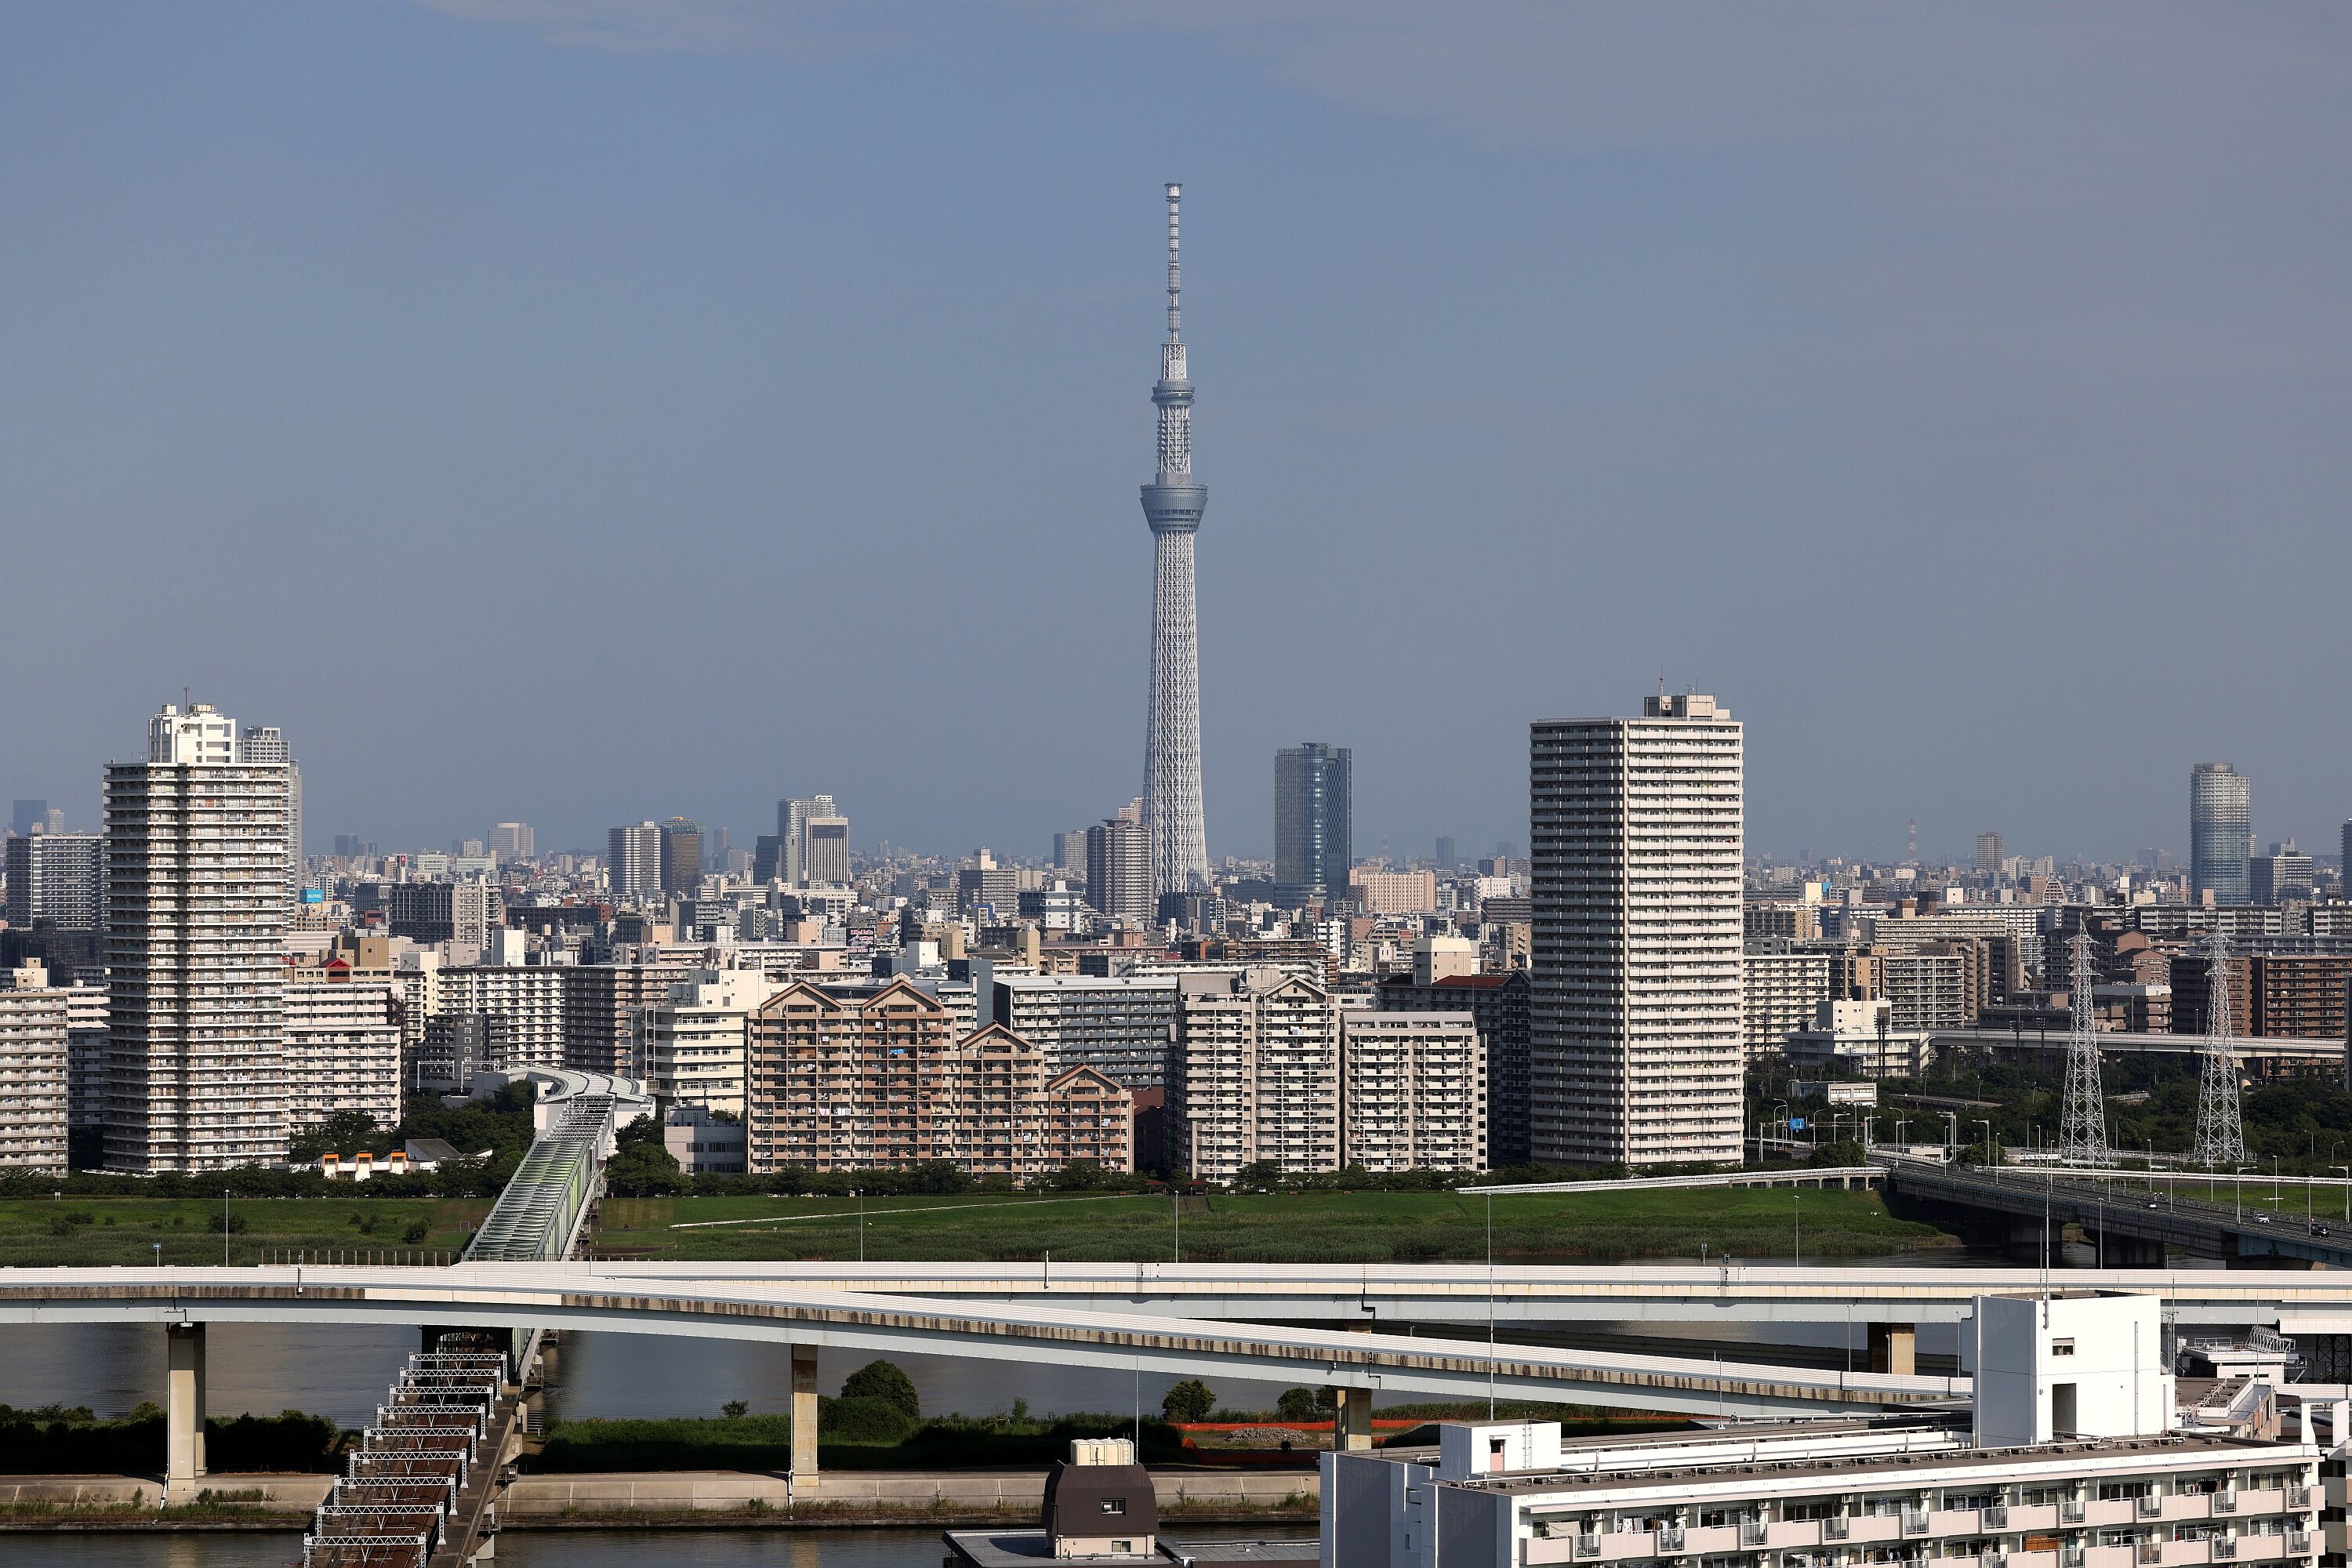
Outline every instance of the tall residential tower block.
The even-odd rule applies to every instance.
[[[1740,1159],[1743,1084],[1743,735],[1741,726],[1709,697],[1692,693],[1648,699],[1643,718],[1540,721],[1531,726],[1532,952],[1529,1140],[1536,1161],[1588,1165]]]

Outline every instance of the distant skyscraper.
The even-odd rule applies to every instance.
[[[107,1168],[133,1173],[208,1171],[284,1160],[287,1109],[282,1034],[289,789],[285,763],[242,762],[236,726],[205,703],[184,709],[168,705],[151,721],[145,761],[109,764],[105,783],[110,1009],[103,1137]]]
[[[1743,1075],[1743,728],[1709,697],[1693,694],[1646,699],[1644,717],[1538,722],[1531,727],[1532,944],[1531,1143],[1536,1161],[1584,1164],[1738,1160],[1741,1156]]]
[[[1139,925],[1151,925],[1158,911],[1151,870],[1151,837],[1142,820],[1141,802],[1137,802],[1087,830],[1087,868],[1088,902],[1100,913],[1110,918],[1125,918]]]
[[[803,825],[802,857],[803,881],[806,886],[845,884],[850,881],[849,818],[829,812],[808,816]],[[829,804],[831,797],[817,797]]]
[[[501,862],[535,859],[535,832],[530,824],[519,822],[502,822],[494,825],[489,834],[488,846],[491,855]]]
[[[1086,872],[1087,830],[1080,829],[1068,832],[1057,832],[1054,837],[1054,862],[1055,868],[1082,877]]]
[[[28,836],[39,828],[45,828],[49,807],[46,798],[16,798],[12,804],[11,831],[17,836]]]
[[[12,926],[26,927],[38,919],[49,921],[59,929],[96,931],[103,907],[103,838],[100,836],[45,832],[26,837],[12,836],[6,840],[5,868],[6,881],[5,917]]]
[[[298,763],[292,759],[283,735],[278,726],[249,726],[244,731],[239,745],[239,762],[249,765],[274,766],[283,770],[286,795],[285,825],[286,899],[289,906],[297,902],[303,883],[301,781]]]
[[[2249,900],[2256,905],[2273,906],[2292,901],[2308,901],[2313,899],[2315,886],[2315,865],[2311,856],[2298,852],[2290,840],[2283,845],[2273,843],[2268,855],[2252,857],[2249,862]]]
[[[1156,894],[1204,891],[1210,887],[1203,816],[1200,727],[1194,544],[1207,494],[1192,475],[1188,418],[1193,395],[1181,331],[1178,213],[1181,184],[1166,185],[1168,209],[1168,336],[1161,352],[1161,374],[1151,396],[1158,410],[1158,462],[1155,481],[1141,488],[1142,505],[1156,544],[1154,608],[1147,738],[1145,820],[1150,833],[1152,891]]]
[[[1275,900],[1289,907],[1344,896],[1351,866],[1350,750],[1310,742],[1277,751],[1275,771]]]
[[[697,822],[675,816],[660,824],[659,874],[661,891],[672,894],[691,894],[698,890],[701,882],[703,830]]]
[[[658,824],[649,821],[638,825],[616,826],[608,832],[608,888],[615,903],[636,903],[659,892],[661,886],[661,832]]]
[[[1439,836],[1435,842],[1435,859],[1440,869],[1450,871],[1459,864],[1455,839],[1450,836]]]
[[[1989,875],[2000,874],[2004,856],[2003,837],[1998,831],[1987,831],[1978,835],[1976,842],[1976,863],[1979,872]]]
[[[2252,844],[2249,781],[2227,763],[2200,763],[2192,770],[2190,863],[2192,894],[2210,892],[2216,904],[2245,904],[2249,900]]]
[[[808,843],[807,824],[812,817],[835,818],[839,815],[835,798],[828,795],[818,795],[808,797],[779,800],[777,809],[777,834],[779,856],[776,865],[776,876],[788,885],[801,885],[812,879],[805,871]],[[842,879],[846,880],[845,859]]]

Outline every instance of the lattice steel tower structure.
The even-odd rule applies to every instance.
[[[2101,1076],[2101,1062],[2093,1004],[2090,936],[2086,930],[2075,936],[2072,992],[2072,1028],[2069,1039],[2059,1153],[2062,1160],[2103,1166],[2111,1163]]]
[[[1141,503],[1156,544],[1154,608],[1147,738],[1145,811],[1150,839],[1154,894],[1206,891],[1209,885],[1202,787],[1194,544],[1207,494],[1192,475],[1189,419],[1193,393],[1181,334],[1178,217],[1181,184],[1165,186],[1168,212],[1167,338],[1161,348],[1161,372],[1151,396],[1158,412],[1158,454],[1156,479],[1141,488]]]
[[[2218,1168],[2241,1164],[2247,1159],[2242,1130],[2238,1067],[2232,1042],[2233,1023],[2228,969],[2228,942],[2217,921],[2208,939],[2208,1022],[2193,1155],[2197,1164]]]

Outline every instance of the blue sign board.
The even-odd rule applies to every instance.
[[[1788,1123],[1790,1131],[1803,1131],[1807,1125],[1804,1118],[1790,1118]]]

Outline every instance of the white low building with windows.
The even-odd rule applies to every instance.
[[[2256,1382],[2181,1411],[2163,1360],[2161,1305],[2158,1299],[2064,1291],[2046,1298],[1982,1298],[1962,1348],[1978,1371],[1972,1408],[1881,1417],[1729,1424],[1718,1429],[1563,1440],[1556,1422],[1446,1424],[1437,1447],[1346,1452],[1323,1457],[1321,1563],[1328,1568],[1512,1568],[1538,1564],[1687,1564],[1691,1568],[1822,1568],[1949,1564],[1956,1568],[2201,1568],[2215,1563],[2312,1564],[2343,1548],[2321,1532],[2321,1510],[2340,1520],[2341,1497],[2322,1491],[2323,1464],[2340,1476],[2345,1406],[2333,1406],[2325,1441],[2276,1432],[2273,1393]]]

